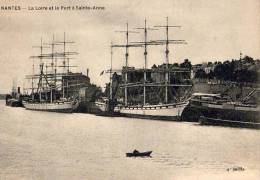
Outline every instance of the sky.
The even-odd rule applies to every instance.
[[[25,75],[32,74],[32,60],[28,57],[39,54],[39,50],[31,47],[39,44],[41,37],[45,43],[51,42],[53,34],[56,40],[63,40],[63,33],[66,32],[66,38],[70,41],[75,41],[68,48],[72,51],[79,52],[75,59],[71,60],[71,64],[79,66],[73,70],[85,73],[88,67],[90,71],[91,82],[103,87],[110,80],[108,75],[100,76],[100,72],[110,68],[110,44],[125,44],[125,34],[115,32],[126,29],[126,22],[129,22],[129,29],[137,31],[135,28],[144,26],[144,19],[147,19],[147,26],[152,27],[156,25],[165,25],[166,21],[166,17],[169,17],[169,25],[180,25],[182,28],[170,28],[169,35],[171,39],[181,39],[186,40],[187,45],[170,45],[170,63],[181,62],[187,58],[194,64],[211,61],[221,61],[231,59],[239,59],[240,50],[244,55],[248,55],[254,58],[260,58],[260,0],[220,0],[216,1],[208,0],[166,0],[162,1],[156,0],[41,0],[1,0],[0,7],[4,6],[13,5],[21,6],[24,9],[16,11],[0,10],[0,93],[5,93],[10,92],[14,81],[20,86],[26,85]],[[105,7],[105,10],[58,11],[28,10],[29,7],[62,6],[77,6],[98,6]],[[155,47],[148,47],[148,66],[150,67],[154,64],[162,64],[165,60],[165,46],[157,46]],[[144,67],[143,48],[130,48],[129,57],[129,66]],[[124,64],[124,49],[117,48],[113,50],[113,69],[120,69]],[[165,29],[161,28],[155,31],[148,31],[148,40],[165,39]],[[130,34],[130,42],[141,41],[144,39],[142,30],[138,30],[141,33],[135,34]]]

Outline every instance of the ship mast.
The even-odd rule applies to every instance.
[[[55,71],[54,74],[54,85],[56,82],[56,67],[55,70],[54,69],[54,34],[53,37],[51,45],[52,52],[51,57],[52,62],[51,63],[52,72],[53,74],[53,69]],[[53,99],[53,86],[52,88],[53,84],[52,83],[50,89],[51,93],[50,98],[51,98],[50,100],[52,103]]]
[[[111,52],[110,50],[111,55],[110,68],[110,99],[111,101],[113,97],[112,96],[112,66],[113,52],[113,44],[111,41]]]
[[[66,64],[66,59],[65,55],[66,49],[66,35],[64,31],[64,35],[63,48],[64,55],[63,58],[63,67],[64,65],[63,71],[65,74]],[[62,79],[62,97],[65,98],[64,89],[64,79]],[[68,67],[67,73],[69,73],[69,66]],[[69,65],[69,61],[68,64]]]
[[[149,46],[147,39],[147,30],[158,30],[153,28],[148,28],[147,26],[147,22],[145,18],[145,23],[144,27],[138,28],[135,29],[140,29],[144,30],[144,40],[143,44],[144,48],[144,58],[145,62],[144,67],[144,74],[143,89],[143,105],[147,104],[146,103],[146,85],[147,73],[146,75],[147,67],[147,53],[148,55],[147,48],[148,44]]]
[[[66,58],[65,54],[66,50],[66,35],[64,31],[64,35],[63,48],[64,55],[63,58],[63,63],[64,69],[63,70],[65,74],[66,64]],[[64,79],[62,79],[62,97],[65,98],[64,89]],[[68,67],[67,71],[67,75],[69,72],[69,58],[68,60],[68,66],[67,69]],[[68,90],[68,87],[67,88]]]
[[[55,45],[59,45],[55,42],[54,34],[53,33],[52,42],[50,44],[46,43],[44,44],[52,46],[51,47],[51,54],[49,54],[49,55],[51,59],[51,75],[52,73],[51,81],[52,81],[50,85],[49,83],[50,93],[51,93],[50,97],[50,101],[53,102],[53,90],[56,86],[57,78],[57,56],[54,51],[55,49]],[[46,66],[46,71],[47,71],[47,67],[49,66]],[[46,73],[47,76],[47,72]],[[55,99],[55,96],[54,97]]]
[[[145,60],[144,73],[144,80],[143,84],[144,82],[143,91],[143,105],[147,104],[146,103],[146,83],[145,85],[146,81],[146,77],[147,61],[147,31],[146,22],[146,18],[145,20],[144,35],[145,39],[144,40],[145,44],[144,42],[144,50],[145,48],[144,53]]]
[[[34,78],[33,77],[35,72],[34,71],[34,58],[31,60],[33,61],[32,72],[33,73],[32,80],[32,93],[33,95],[34,93]],[[33,96],[34,99],[34,94]]]
[[[126,38],[125,53],[125,67],[124,82],[125,80],[124,85],[125,83],[124,92],[124,98],[125,102],[124,103],[126,107],[128,103],[127,85],[128,81],[128,67],[129,51],[129,33],[138,33],[140,32],[133,31],[129,31],[128,21],[126,24],[126,31],[115,31],[120,33],[124,33],[126,34]]]
[[[42,98],[43,80],[42,82],[43,74],[43,65],[44,67],[43,58],[43,49],[46,48],[50,48],[46,46],[43,46],[42,36],[41,38],[41,42],[40,46],[33,46],[33,48],[40,48],[40,55],[35,57],[38,57],[40,60],[40,66],[39,64],[40,70],[40,74],[38,83],[37,92],[37,93],[39,92],[40,103],[42,99]],[[33,69],[34,67],[34,62],[33,64]],[[35,56],[31,57],[34,58],[34,57]]]
[[[126,38],[126,51],[125,55],[126,63],[125,71],[126,69],[125,76],[125,84],[127,84],[128,80],[128,55],[129,57],[128,48],[128,42],[129,44],[128,37],[129,39],[128,32],[129,34],[128,29],[128,23],[127,23]],[[125,106],[127,106],[127,86],[125,86]]]
[[[69,56],[71,55],[75,55],[79,54],[75,52],[70,52],[68,51],[67,53],[66,48],[67,47],[66,44],[71,44],[76,43],[71,41],[66,41],[66,32],[64,32],[64,34],[63,41],[62,41],[57,42],[56,40],[56,43],[61,44],[63,44],[63,55],[62,53],[63,61],[63,66],[60,67],[64,67],[65,70],[67,67],[67,74],[69,74],[70,68],[71,67],[77,67],[75,66],[71,66],[70,63],[70,59],[73,59]],[[66,63],[66,59],[67,61],[67,66]]]
[[[52,42],[50,43],[45,43],[43,44],[51,46],[51,53],[49,54],[44,54],[43,57],[47,59],[51,58],[51,78],[50,76],[51,80],[51,83],[46,83],[46,86],[49,85],[50,91],[50,102],[53,102],[53,89],[57,88],[56,87],[57,79],[57,55],[55,54],[58,54],[54,52],[55,48],[55,45],[59,45],[55,42],[54,33],[52,37]],[[48,66],[46,64],[46,80],[48,77],[47,78],[48,73],[47,70]],[[55,93],[54,97],[54,99],[56,95]],[[45,93],[47,94],[47,92]],[[47,95],[45,96],[47,97]]]
[[[62,66],[58,66],[61,67],[63,67],[63,71],[67,68],[67,73],[66,71],[67,75],[69,76],[69,73],[70,67],[75,67],[77,66],[72,66],[69,64],[70,59],[73,59],[69,56],[71,55],[75,55],[77,54],[76,52],[72,52],[66,51],[66,44],[72,44],[76,42],[66,41],[66,34],[64,31],[63,37],[63,41],[56,41],[55,43],[64,45],[63,46],[63,53],[57,55],[59,58],[59,56],[63,59]],[[62,97],[65,98],[65,82],[63,78],[62,79]],[[66,82],[66,87],[67,91],[66,92],[68,98],[68,82]],[[66,65],[66,61],[67,59],[67,63]],[[66,73],[64,72],[62,72],[64,73]]]
[[[40,77],[41,82],[40,97],[40,103],[41,101],[41,97],[42,99],[41,95],[43,94],[41,94],[43,86],[42,76],[43,74],[43,64],[42,60],[43,48],[43,44],[42,39],[41,37],[41,41],[40,52],[41,50],[40,55],[40,69],[41,79]]]
[[[165,78],[165,102],[167,105],[168,101],[168,85],[170,80],[169,77],[169,42],[170,44],[169,39],[169,29],[170,27],[173,28],[180,28],[181,26],[169,26],[168,23],[168,17],[166,17],[166,25],[162,26],[154,26],[157,27],[162,27],[166,29],[166,38],[165,42],[164,42],[166,46],[164,47],[166,48],[165,53],[166,63],[165,61],[166,65]],[[179,41],[182,42],[184,41]]]

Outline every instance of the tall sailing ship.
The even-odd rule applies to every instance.
[[[110,103],[115,107],[109,108],[119,112],[124,115],[132,117],[138,117],[175,120],[179,120],[183,110],[188,103],[192,88],[191,77],[191,69],[183,67],[175,66],[169,63],[169,44],[186,44],[186,40],[175,40],[169,39],[169,28],[180,28],[180,26],[172,26],[168,25],[168,18],[166,18],[166,25],[162,26],[155,26],[152,28],[147,27],[146,20],[143,28],[135,28],[144,31],[144,41],[136,42],[129,42],[129,33],[138,33],[137,31],[128,31],[128,23],[127,26],[126,31],[118,31],[126,34],[126,44],[122,45],[118,44],[111,44],[111,67],[109,71],[110,75]],[[152,68],[148,68],[148,46],[165,46],[165,63],[159,66],[154,65]],[[144,67],[142,68],[129,67],[128,63],[129,57],[129,48],[140,48],[140,47],[144,49]],[[120,70],[116,70],[112,69],[112,63],[113,49],[115,48],[125,48],[125,66]],[[159,30],[154,28],[165,28],[166,32],[166,38],[162,40],[148,40],[147,35],[149,30]],[[118,76],[117,73],[121,73],[121,76]]]
[[[33,75],[27,75],[26,78],[31,81],[30,93],[27,99],[24,99],[23,104],[26,109],[33,110],[43,111],[64,112],[71,112],[75,111],[78,107],[79,103],[77,95],[79,88],[83,86],[89,82],[89,78],[81,73],[75,73],[71,72],[70,68],[75,66],[70,66],[70,59],[74,59],[71,57],[78,54],[75,52],[67,51],[67,45],[75,42],[66,41],[64,32],[64,41],[54,41],[54,35],[51,43],[43,43],[42,38],[40,46],[33,46],[33,48],[40,48],[40,54],[35,56],[31,56],[33,63]],[[43,52],[44,49],[51,49],[48,53]],[[35,71],[35,67],[39,67],[38,71]]]

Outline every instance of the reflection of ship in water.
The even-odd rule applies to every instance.
[[[52,43],[43,43],[42,40],[40,46],[34,46],[40,49],[40,54],[36,56],[32,56],[31,58],[33,61],[33,74],[25,77],[31,81],[31,87],[27,89],[31,92],[28,98],[24,99],[23,104],[26,109],[35,110],[47,111],[64,112],[72,112],[78,107],[79,103],[77,95],[80,88],[85,86],[89,84],[89,79],[88,75],[86,76],[81,73],[74,73],[70,71],[70,67],[76,67],[70,65],[70,59],[72,59],[72,56],[78,53],[67,51],[67,44],[74,43],[65,40],[65,32],[63,41],[55,41],[53,36]],[[43,50],[50,47],[51,51],[48,53],[44,53]],[[39,66],[39,70],[35,72],[35,67]],[[36,58],[39,61],[35,62]],[[63,48],[57,47],[59,46]]]
[[[115,44],[111,45],[111,69],[108,71],[111,75],[111,79],[110,83],[107,87],[107,92],[110,88],[110,104],[114,105],[113,109],[120,112],[121,114],[132,117],[144,117],[175,120],[179,118],[184,108],[187,104],[191,93],[192,85],[190,78],[191,70],[187,59],[180,67],[177,63],[173,64],[169,64],[169,44],[186,44],[185,40],[173,40],[168,38],[168,30],[172,27],[178,28],[181,26],[168,26],[168,18],[165,26],[154,26],[158,28],[162,27],[166,29],[166,35],[165,40],[149,40],[148,42],[147,35],[149,30],[157,30],[157,29],[146,27],[146,20],[143,28],[136,28],[144,31],[144,41],[129,43],[128,36],[129,33],[136,33],[138,32],[128,30],[128,23],[126,31],[119,31],[126,33],[126,45],[119,45]],[[165,63],[158,66],[154,65],[150,68],[148,68],[148,46],[165,46]],[[128,63],[129,57],[129,48],[133,48],[136,47],[140,47],[144,48],[144,68],[129,67]],[[114,48],[125,48],[125,66],[120,70],[116,70],[112,69],[112,57]],[[116,74],[121,72],[121,75]],[[112,72],[114,73],[112,77]]]
[[[188,120],[189,119],[193,121],[200,121],[201,124],[226,125],[230,126],[249,127],[260,128],[260,116],[259,97],[260,93],[259,88],[254,88],[244,98],[239,101],[233,101],[228,98],[224,97],[219,94],[194,93],[191,99],[189,104],[185,110],[183,114],[184,118]]]

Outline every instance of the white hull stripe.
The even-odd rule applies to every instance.
[[[184,103],[181,105],[169,105],[161,106],[159,109],[158,107],[156,108],[152,106],[150,107],[147,106],[142,108],[143,107],[136,108],[130,107],[126,108],[122,108],[120,109],[120,113],[131,114],[141,115],[154,116],[163,116],[168,117],[177,116],[181,116],[182,112],[186,106],[187,104],[188,103]]]

